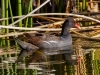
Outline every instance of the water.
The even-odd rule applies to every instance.
[[[45,49],[43,49],[39,50],[31,55],[25,58],[23,58],[21,62],[15,63],[16,59],[17,61],[17,56],[15,56],[15,54],[10,55],[12,56],[7,55],[5,56],[1,56],[0,69],[0,75],[64,75],[68,72],[67,71],[74,74],[75,70],[73,68],[76,64],[77,66],[77,56],[75,55],[73,55],[74,50],[73,52],[73,50],[69,50],[68,47],[62,47],[64,48]],[[70,69],[70,70],[68,69],[69,67]],[[67,48],[67,50],[65,49]],[[59,49],[61,50],[58,50]]]

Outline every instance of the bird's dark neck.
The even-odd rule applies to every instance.
[[[68,27],[64,27],[63,29],[62,27],[61,35],[62,37],[66,37],[70,36],[70,28]]]

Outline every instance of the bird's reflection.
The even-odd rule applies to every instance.
[[[66,47],[68,46],[61,48],[62,47],[58,48],[50,48],[44,49],[40,49],[30,55],[31,56],[26,57],[26,62],[27,66],[31,63],[42,63],[43,62],[48,63],[46,62],[54,61],[49,64],[53,64],[55,61],[56,63],[57,64],[56,60],[57,61],[59,61],[58,64],[60,63],[60,61],[64,60],[62,61],[66,61],[66,63],[72,65],[77,63],[77,56],[74,55],[74,49],[73,51],[72,46],[70,46]],[[52,60],[52,58],[56,57],[60,58],[61,55],[63,57],[59,60],[56,59]],[[28,54],[28,53],[27,52],[27,54]],[[20,59],[20,58],[19,57],[19,59]],[[17,58],[17,60],[18,60],[18,59]]]
[[[68,46],[61,47],[49,48],[41,49],[41,53],[42,52],[46,55],[55,55],[59,54],[72,53],[74,52],[72,48],[72,45],[68,45]]]
[[[47,49],[40,49],[34,53],[30,56],[29,57],[26,61],[27,68],[30,64],[31,63],[32,65],[32,63],[36,65],[37,63],[40,64],[41,64],[42,70],[46,72],[49,72],[49,70],[51,74],[52,72],[51,73],[52,69],[56,70],[57,71],[53,72],[57,74],[61,72],[62,75],[65,75],[62,73],[65,73],[64,68],[65,65],[68,65],[66,66],[71,65],[76,65],[77,63],[77,57],[73,57],[74,53],[74,50],[70,48],[73,48],[71,47],[73,46],[69,46],[69,49],[68,48],[68,47],[59,48],[55,48],[49,49],[51,48]],[[62,71],[58,71],[61,69],[62,69]],[[72,50],[68,50],[70,49]]]

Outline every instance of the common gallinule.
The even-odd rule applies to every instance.
[[[39,49],[37,46],[33,45],[30,43],[25,42],[20,40],[17,38],[15,38],[15,40],[21,48],[23,50],[21,50],[19,55],[16,61],[17,62],[21,61],[23,57],[25,57],[32,54],[33,53],[37,51],[37,49]]]
[[[28,33],[24,33],[24,34],[26,37],[26,41],[34,45],[35,45],[40,48],[52,48],[56,47],[54,48],[58,47],[62,47],[70,45],[72,45],[72,38],[70,32],[70,28],[75,27],[79,28],[78,24],[76,23],[75,22],[73,18],[71,17],[69,17],[69,18],[65,20],[66,21],[62,24],[62,28],[61,35],[59,37],[54,35],[44,34],[40,36],[33,36],[33,35]]]
[[[18,57],[18,60],[17,61],[22,59],[22,57],[28,56],[30,52],[34,52],[37,50],[35,49],[42,48],[46,48],[44,49],[49,48],[49,49],[52,48],[50,49],[54,48],[58,48],[67,47],[65,46],[69,47],[66,49],[71,50],[72,50],[72,38],[70,32],[70,28],[74,27],[79,28],[78,24],[73,21],[75,20],[71,17],[67,19],[66,19],[62,26],[62,28],[61,35],[59,36],[52,35],[46,34],[38,35],[36,36],[28,33],[24,33],[25,37],[25,38],[27,42],[22,41],[17,38],[15,38],[15,39],[19,45],[22,49]]]

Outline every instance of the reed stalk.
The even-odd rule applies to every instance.
[[[10,0],[9,1],[9,7],[11,19],[12,24],[14,21],[14,19],[11,6]],[[17,46],[18,46],[16,42],[15,43],[16,49],[17,51]],[[14,34],[16,32],[14,28]]]
[[[11,22],[15,22],[14,21],[12,10],[10,0],[9,1],[9,10],[10,10]]]
[[[33,75],[37,75],[38,74],[36,69],[34,69]]]
[[[1,10],[2,18],[5,18],[5,0],[1,0]],[[6,38],[2,38],[0,44],[1,48],[3,46],[5,46],[5,40],[4,39]],[[5,25],[5,21],[2,21],[1,24],[4,25]],[[6,30],[2,30],[3,34],[5,31]]]
[[[27,14],[27,2],[24,0],[22,0],[22,14],[25,15]],[[26,19],[27,19],[27,18],[22,21],[25,27],[26,27],[25,23],[26,25]]]
[[[58,8],[59,6],[58,12],[61,13],[62,11],[63,5],[63,3],[64,5],[63,0],[59,0]]]
[[[40,6],[40,0],[37,0],[37,7]],[[40,9],[38,10],[37,11],[36,13],[40,13]]]
[[[8,10],[9,0],[5,0],[5,17],[8,18],[9,17],[8,14]],[[6,41],[7,50],[11,49],[10,48],[10,40],[6,40],[5,43]],[[5,29],[5,33],[8,34],[9,33],[9,29],[7,29],[9,28]],[[9,23],[9,20],[6,20],[5,23],[6,27]],[[8,63],[7,65],[7,72],[9,72]],[[9,39],[9,37],[5,37],[8,39]],[[7,57],[7,55],[4,56]],[[11,55],[8,56],[11,57]]]
[[[30,18],[26,18],[25,27],[29,27],[33,25],[31,24],[32,22],[32,18],[28,17]],[[31,12],[32,10],[32,0],[30,0],[28,5],[28,9],[27,13]]]
[[[25,0],[22,0],[22,14],[26,15],[24,14],[26,14],[27,5]]]
[[[86,11],[86,0],[82,0],[82,10],[85,11]]]
[[[18,15],[21,16],[22,14],[22,7],[21,4],[22,6],[21,1],[23,0],[18,0]],[[18,23],[19,27],[22,27],[22,20]]]
[[[5,18],[5,0],[1,0],[1,8],[2,18]],[[2,21],[1,24],[4,25],[5,25],[5,21]]]
[[[95,69],[95,74],[98,75],[99,75],[100,71],[99,73],[99,68],[98,61],[100,60],[95,60],[95,67],[94,71]]]
[[[78,13],[80,11],[79,6],[80,2],[79,4],[79,0],[77,0],[77,7]]]
[[[18,10],[17,9],[18,13],[17,11],[18,16],[22,16],[22,0],[17,0]],[[22,27],[22,21],[21,19],[18,23],[19,27]],[[18,50],[18,46],[16,42],[15,41],[16,49],[17,50]],[[17,54],[14,55],[17,56]],[[13,23],[12,25],[14,25]],[[14,30],[14,32],[15,32],[15,31]]]
[[[29,17],[28,23],[29,27],[33,28],[32,27],[32,17]],[[32,10],[32,1],[34,0],[30,0],[29,7],[29,12],[33,11]]]
[[[67,71],[68,75],[74,75],[74,69],[73,65],[67,65]]]
[[[5,12],[5,17],[8,18],[8,8],[9,0],[6,0],[5,3],[6,4],[5,7],[6,11]],[[8,42],[6,44],[9,50],[10,48],[10,41],[9,40],[5,41]],[[9,29],[7,28],[5,31],[6,35],[7,34],[9,33]],[[6,27],[9,23],[8,20],[6,20],[5,23]],[[6,38],[9,39],[9,37]]]
[[[2,64],[2,73],[1,71],[2,75],[4,75],[4,66]],[[1,61],[3,61],[3,57],[2,56]]]
[[[8,18],[9,17],[8,14],[8,8],[9,0],[5,0],[5,17]],[[9,50],[10,48],[10,41],[9,40],[5,40],[6,44],[4,45],[8,47],[7,48],[6,50]],[[6,64],[6,68],[8,73],[9,73],[9,70],[8,65],[10,64]],[[9,28],[5,29],[5,33],[8,34],[9,33],[9,29],[7,29]],[[9,20],[6,20],[5,23],[6,27],[9,23]],[[5,59],[7,56],[8,55],[4,55]],[[8,39],[9,39],[9,37],[5,37]],[[10,57],[10,56],[9,55],[9,57]]]

